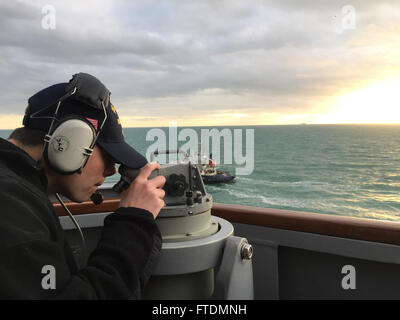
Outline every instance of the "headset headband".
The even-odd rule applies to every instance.
[[[74,96],[71,98],[97,109],[102,109],[102,105],[108,106],[110,98],[110,93],[108,89],[96,78],[88,74],[84,73],[78,73],[73,76],[69,83],[65,88],[66,92],[74,92]]]
[[[98,130],[92,146],[93,147],[97,141],[100,133],[105,123],[107,116],[106,108],[110,101],[110,92],[97,78],[85,73],[79,73],[74,75],[68,84],[66,85],[65,90],[67,93],[60,98],[55,102],[46,107],[39,110],[30,115],[30,118],[51,118],[52,121],[45,139],[47,143],[51,133],[59,111],[61,103],[68,98],[78,101],[86,105],[99,110],[103,109],[104,114],[104,118]],[[36,116],[36,115],[53,106],[57,102],[57,106],[55,112],[52,117],[40,116]]]

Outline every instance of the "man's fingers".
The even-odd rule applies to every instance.
[[[160,199],[163,199],[165,195],[165,191],[162,189],[158,189],[157,188],[156,193]]]
[[[151,185],[156,188],[162,188],[164,185],[166,181],[166,178],[163,176],[157,176],[153,178],[149,180],[148,180]]]
[[[138,176],[144,179],[148,179],[148,178],[152,172],[153,171],[159,169],[160,169],[160,164],[156,162],[152,162],[154,163],[149,163],[144,166],[141,170]]]
[[[157,176],[151,179],[148,179],[151,173],[155,170],[159,170],[161,167],[159,163],[155,162],[153,163],[149,163],[141,169],[141,170],[138,176],[144,179],[147,179],[152,186],[156,188],[162,188],[166,181],[165,177],[163,176]]]

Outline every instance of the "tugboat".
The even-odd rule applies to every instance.
[[[201,165],[200,169],[200,173],[202,177],[204,184],[217,184],[222,183],[233,182],[235,178],[229,171],[218,170],[214,161],[212,158],[212,154],[208,157],[203,153],[202,153],[200,148],[200,153],[194,156],[191,156],[182,150],[158,150],[154,151],[151,155],[151,161],[154,161],[154,156],[161,154],[183,154],[182,164],[190,161]]]
[[[202,177],[205,184],[212,184],[223,183],[232,182],[235,178],[235,176],[231,175],[231,173],[227,171],[217,170],[215,163],[212,159],[212,155],[210,153],[210,157],[208,163],[209,164],[202,164],[201,170],[200,172]]]

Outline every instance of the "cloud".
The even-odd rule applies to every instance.
[[[52,1],[56,12],[56,30],[44,30],[41,24],[44,15],[41,10],[47,1],[8,1],[0,3],[0,97],[2,101],[0,113],[23,113],[28,97],[44,87],[59,82],[67,82],[75,72],[89,72],[100,78],[109,88],[121,115],[133,116],[137,113],[149,120],[154,111],[171,117],[192,110],[230,110],[243,107],[262,112],[291,112],[306,113],[319,104],[314,101],[324,99],[342,90],[390,72],[400,72],[399,64],[394,57],[399,55],[398,25],[400,9],[393,1],[351,1],[355,9],[356,30],[343,30],[343,3],[339,1],[266,1],[259,0],[243,1],[235,0],[205,1],[84,1],[78,2]]]

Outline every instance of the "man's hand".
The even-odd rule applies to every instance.
[[[148,178],[153,170],[160,169],[160,165],[157,163],[149,163],[142,168],[139,174],[131,184],[128,189],[121,193],[120,207],[134,207],[144,209],[152,213],[154,218],[156,218],[162,208],[165,204],[163,200],[165,192],[162,188],[166,181],[165,176],[158,176],[152,179],[148,180]]]

